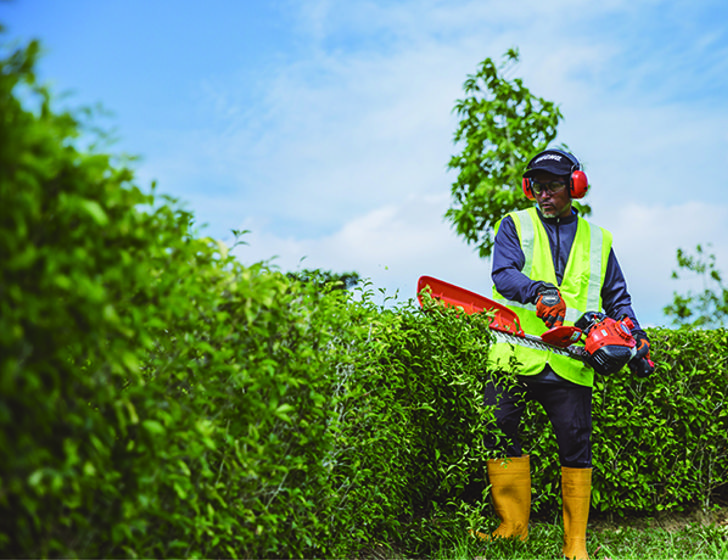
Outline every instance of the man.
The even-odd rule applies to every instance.
[[[526,196],[537,203],[536,207],[506,215],[496,226],[492,275],[495,299],[517,312],[525,332],[538,335],[552,327],[574,323],[586,311],[602,311],[616,320],[628,316],[636,326],[632,332],[638,344],[638,353],[628,366],[633,372],[642,375],[650,374],[653,368],[648,360],[649,342],[634,313],[624,277],[611,246],[612,236],[609,232],[584,220],[572,206],[572,199],[584,197],[588,189],[587,178],[573,154],[550,148],[532,157],[523,176],[523,189]],[[505,457],[487,461],[493,503],[502,523],[490,536],[527,538],[531,492],[529,456],[523,454],[517,433],[526,400],[537,400],[545,409],[557,439],[561,467],[564,527],[564,555],[568,558],[587,558],[586,531],[591,495],[592,458],[590,440],[592,428],[591,405],[594,371],[580,361],[545,351],[501,343],[493,345],[488,367],[492,374],[485,390],[485,404],[495,405],[497,426],[505,437],[498,440],[491,434],[486,441],[489,447],[501,452]],[[518,361],[517,377],[497,374],[513,370],[514,358]],[[480,538],[491,538],[479,533]]]

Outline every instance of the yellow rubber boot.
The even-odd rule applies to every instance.
[[[507,538],[518,537],[522,540],[526,540],[528,533],[528,524],[530,515],[531,497],[530,456],[491,460],[487,460],[487,472],[491,487],[491,492],[494,508],[501,521],[499,527],[489,536],[477,533],[478,537],[485,540],[492,538]]]
[[[562,467],[562,485],[564,532],[564,539],[563,554],[567,559],[587,560],[589,558],[586,547],[586,532],[590,505],[591,493],[592,468],[578,468]]]

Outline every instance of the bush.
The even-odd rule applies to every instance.
[[[657,372],[647,380],[631,379],[627,369],[599,383],[595,395],[595,447],[597,479],[593,505],[599,509],[617,512],[648,512],[679,509],[688,504],[707,508],[715,491],[728,482],[728,411],[725,406],[728,395],[728,333],[725,329],[711,330],[683,330],[649,329]]]
[[[631,514],[648,514],[664,510],[679,510],[689,506],[709,507],[728,482],[728,411],[725,406],[728,392],[728,333],[725,329],[696,330],[647,329],[652,345],[652,355],[657,367],[655,373],[647,379],[634,378],[628,369],[596,380],[593,402],[593,456],[594,466],[592,506],[598,510],[620,515]],[[560,508],[560,468],[555,437],[543,410],[534,403],[528,403],[521,426],[521,437],[531,454],[534,510],[550,516]]]
[[[359,332],[348,327],[343,300],[333,295],[322,301],[308,289],[261,265],[243,268],[214,240],[198,237],[192,229],[192,216],[170,199],[143,193],[133,184],[130,170],[115,166],[110,156],[79,151],[74,144],[80,125],[72,114],[53,114],[48,93],[35,85],[32,71],[38,45],[32,43],[3,59],[0,74],[1,147],[0,164],[0,407],[2,469],[0,541],[5,556],[275,556],[327,549],[329,502],[317,499],[330,493],[330,462],[337,434],[333,421],[341,405],[335,391],[337,369],[346,366],[347,343]],[[39,108],[34,113],[21,106],[20,97]],[[349,399],[346,386],[338,392]]]

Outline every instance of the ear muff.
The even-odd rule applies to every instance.
[[[522,180],[522,185],[523,191],[528,200],[535,201],[535,196],[532,189],[531,184],[531,179],[524,177]]]
[[[583,198],[587,193],[589,188],[587,176],[584,172],[580,170],[572,171],[570,185],[570,194],[572,198],[577,199]]]

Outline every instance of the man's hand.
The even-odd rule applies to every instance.
[[[637,344],[636,349],[636,354],[628,364],[632,374],[642,378],[650,375],[655,371],[655,367],[650,357],[650,344],[646,335],[642,331],[636,330],[633,334]]]
[[[542,319],[549,329],[551,328],[563,325],[566,309],[566,305],[557,287],[551,284],[544,283],[538,290],[536,302],[537,312],[537,316]]]

